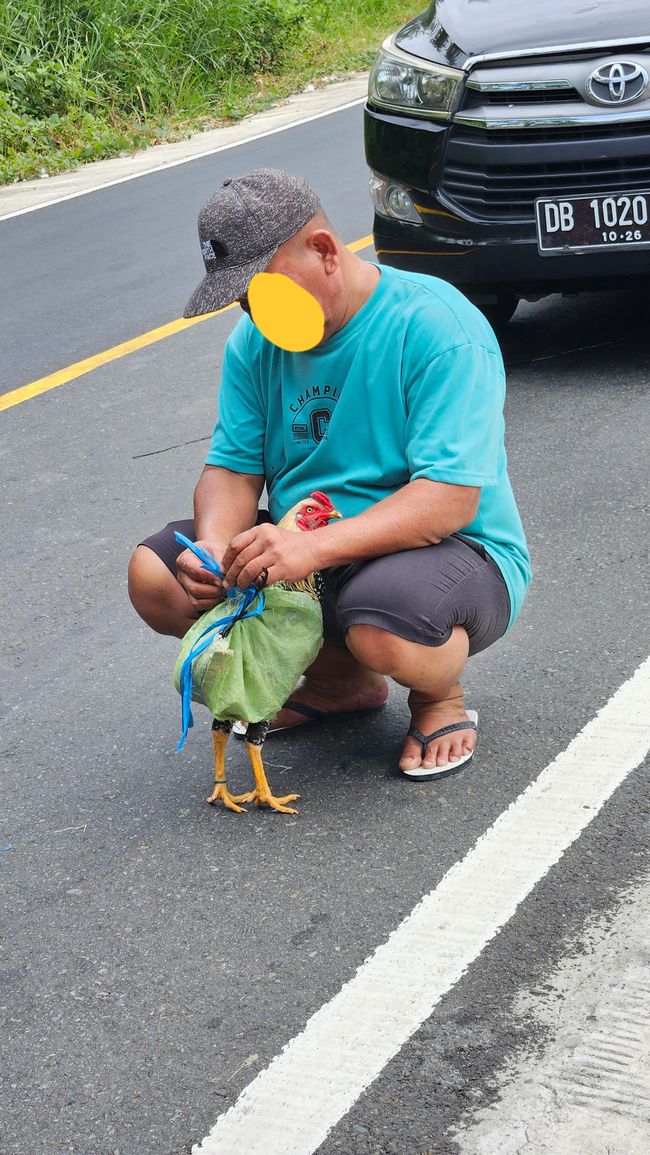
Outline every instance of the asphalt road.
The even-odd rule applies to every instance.
[[[510,375],[507,414],[510,469],[533,555],[536,577],[520,621],[503,641],[469,664],[466,698],[480,713],[479,752],[464,774],[421,787],[399,781],[393,770],[407,720],[404,693],[395,687],[386,711],[268,740],[267,760],[273,785],[302,793],[298,818],[251,812],[239,818],[203,804],[211,776],[209,719],[201,714],[182,754],[176,754],[180,707],[171,679],[177,644],[151,636],[127,604],[125,570],[133,545],[171,518],[186,515],[213,421],[219,363],[235,314],[219,316],[3,413],[3,672],[2,679],[3,832],[0,837],[3,908],[0,1149],[4,1155],[187,1155],[240,1093],[501,814],[598,711],[650,653],[648,538],[648,305],[632,293],[522,305],[502,341]],[[2,385],[13,388],[177,317],[202,271],[194,227],[197,208],[220,179],[263,163],[301,172],[317,189],[347,242],[371,232],[360,132],[361,109],[355,108],[237,149],[0,223]],[[626,781],[320,1147],[320,1154],[456,1152],[450,1128],[496,1096],[496,1072],[520,1050],[544,1044],[518,1008],[523,991],[538,990],[592,915],[612,911],[628,885],[647,871],[648,762]],[[245,752],[237,745],[230,752],[236,789],[248,781]]]

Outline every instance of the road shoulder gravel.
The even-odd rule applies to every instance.
[[[601,916],[593,921],[583,937],[583,955],[574,953],[562,961],[543,995],[529,993],[520,999],[520,1011],[554,1034],[542,1056],[530,1057],[503,1072],[500,1103],[476,1115],[475,1123],[455,1133],[461,1155],[575,1155],[578,1151],[596,1155],[643,1155],[650,1147],[650,881],[630,892],[615,917]]]

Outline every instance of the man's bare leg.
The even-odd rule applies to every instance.
[[[156,632],[181,638],[194,623],[198,616],[181,585],[153,550],[141,545],[137,547],[131,559],[128,575],[128,591],[133,606],[146,623]]]
[[[461,627],[454,627],[450,639],[440,647],[431,647],[407,641],[378,628],[369,626],[354,626],[347,634],[347,644],[354,655],[371,669],[389,676],[410,689],[409,702],[413,723],[424,735],[456,722],[467,720],[460,677],[468,659],[469,643],[466,631]],[[473,749],[476,743],[476,733],[469,729],[454,732],[430,743],[423,758],[421,745],[416,738],[407,736],[399,764],[402,770],[412,770],[420,766],[430,769],[458,760]]]

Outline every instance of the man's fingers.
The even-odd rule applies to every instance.
[[[200,600],[215,599],[219,599],[224,595],[224,591],[222,582],[214,583],[205,583],[200,580],[195,580],[186,574],[179,572],[177,576],[179,583],[190,597],[196,598]]]
[[[192,606],[201,613],[219,604],[225,600],[225,591],[203,585],[195,584],[189,587],[181,583]]]
[[[217,598],[223,595],[225,592],[222,581],[214,582],[205,582],[202,578],[196,579],[181,571],[177,571],[177,578],[178,581],[188,595],[202,599]]]
[[[217,598],[223,595],[223,590],[221,586],[210,585],[200,582],[196,582],[184,576],[180,583],[183,587],[188,595],[199,600],[207,600]]]
[[[230,542],[223,556],[222,563],[222,567],[226,575],[242,551],[253,544],[256,538],[256,527],[238,535]]]
[[[183,559],[178,559],[176,564],[178,572],[183,575],[184,579],[202,585],[208,585],[213,587],[222,585],[222,579],[217,575],[206,569],[201,569],[201,563],[196,560],[192,563]]]
[[[272,525],[260,525],[235,537],[224,552],[222,564],[224,571],[224,584],[227,588],[235,586],[241,589],[259,582],[265,569],[268,575],[264,584],[272,584],[280,580],[304,577],[311,569],[304,569],[304,542],[300,541],[309,534],[294,534]]]
[[[202,612],[220,603],[225,597],[225,592],[222,580],[218,578],[215,580],[205,581],[203,574],[187,573],[182,566],[177,566],[177,580],[187,595],[193,607]],[[209,575],[212,579],[217,575]]]
[[[267,552],[261,542],[253,540],[247,547],[238,552],[228,567],[226,563],[226,557],[224,557],[224,582],[227,587],[237,585],[241,588],[248,586],[260,575],[265,564],[264,556]]]
[[[255,580],[254,584],[258,590],[262,590],[264,586],[268,584],[269,574],[268,568],[264,567],[261,572],[258,578]]]
[[[259,589],[272,584],[274,580],[279,580],[273,576],[274,567],[269,561],[268,565],[264,564],[264,555],[259,555],[241,570],[236,584],[240,589],[244,589],[249,586],[254,585]]]

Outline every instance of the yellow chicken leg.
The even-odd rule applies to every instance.
[[[261,748],[268,729],[268,722],[250,723],[246,735],[246,746],[256,782],[256,788],[249,793],[240,797],[236,801],[251,802],[255,801],[258,807],[266,805],[278,812],[290,814],[297,814],[296,810],[285,805],[299,798],[295,793],[279,798],[273,796],[269,787],[261,756]]]
[[[248,796],[231,796],[227,786],[225,768],[225,754],[227,742],[232,724],[214,721],[212,731],[214,751],[215,783],[213,792],[206,800],[210,805],[220,801],[229,809],[238,813],[246,813],[245,809],[237,804],[240,802],[248,800]]]

